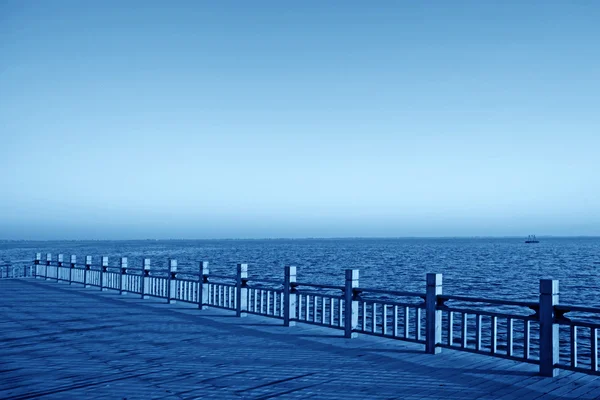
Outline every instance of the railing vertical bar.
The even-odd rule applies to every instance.
[[[267,315],[271,315],[271,291],[269,290],[267,290]]]
[[[387,306],[386,304],[382,304],[382,334],[385,335],[386,335],[387,331]]]
[[[593,327],[591,327],[591,333],[590,337],[591,343],[591,367],[592,371],[598,371],[598,343],[597,328]]]
[[[476,314],[476,330],[475,343],[475,347],[476,351],[480,351],[481,350],[482,342],[482,315],[478,314]]]
[[[507,355],[509,356],[513,356],[514,354],[513,344],[514,332],[514,327],[513,318],[507,318]]]
[[[329,325],[333,325],[335,318],[335,300],[333,297],[329,299]]]
[[[453,312],[449,310],[448,315],[447,335],[448,346],[452,346],[453,344]]]
[[[373,333],[377,333],[377,303],[373,302],[372,305],[372,331]]]
[[[407,307],[404,307],[404,338],[409,338],[410,317],[409,312],[409,307],[405,306]]]
[[[306,321],[310,321],[310,298],[315,296],[306,295],[305,312],[305,319]]]
[[[570,355],[571,367],[577,367],[578,363],[577,356],[577,326],[571,324],[570,329]]]
[[[461,337],[461,347],[464,348],[468,347],[468,318],[468,313],[464,312],[462,314],[462,322],[461,326],[462,330]]]
[[[523,358],[527,361],[530,357],[530,320],[524,320],[524,351]]]
[[[393,325],[393,336],[396,337],[397,337],[399,333],[398,330],[398,306],[394,304],[392,313]]]
[[[490,352],[494,355],[497,351],[497,317],[492,315],[491,320],[491,337],[490,342],[491,340],[491,345]]]
[[[421,320],[422,316],[421,308],[416,308],[416,338],[417,340],[421,340],[422,338],[421,332],[422,328],[422,324]]]

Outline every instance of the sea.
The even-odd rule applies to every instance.
[[[443,292],[447,294],[513,300],[537,301],[540,279],[557,279],[560,283],[560,303],[600,307],[600,237],[573,238],[541,238],[537,244],[526,244],[523,238],[479,238],[297,239],[241,240],[145,240],[123,241],[0,241],[0,264],[11,263],[15,265],[31,263],[36,252],[46,253],[63,254],[66,262],[73,253],[81,264],[87,255],[93,256],[94,263],[99,264],[101,256],[108,256],[110,265],[118,267],[119,257],[127,257],[129,266],[141,268],[143,258],[150,258],[153,270],[166,270],[168,258],[178,259],[179,271],[197,274],[199,261],[208,261],[211,273],[234,276],[237,263],[248,263],[250,279],[283,279],[284,265],[297,266],[298,282],[343,285],[345,269],[359,269],[360,287],[425,292],[425,273],[443,273]]]

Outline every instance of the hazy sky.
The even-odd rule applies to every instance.
[[[159,238],[522,235],[599,235],[600,229],[600,1],[300,1],[0,1],[0,238]]]

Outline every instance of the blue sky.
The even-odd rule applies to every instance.
[[[471,1],[319,2],[147,1],[0,1],[0,238],[182,238],[513,235],[600,235],[600,24],[600,3],[592,1]]]

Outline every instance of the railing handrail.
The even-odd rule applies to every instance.
[[[302,282],[293,282],[292,287],[296,288],[302,286],[325,289],[340,290],[345,290],[344,286],[335,285],[323,284],[318,284]]]
[[[460,301],[491,304],[497,305],[516,306],[531,308],[539,308],[539,302],[524,301],[520,301],[497,299],[483,298],[468,296],[451,295],[447,295],[444,294],[437,297],[443,301],[447,301],[451,300]]]
[[[595,314],[600,314],[600,307],[594,307],[578,306],[563,304],[559,304],[554,306],[556,310],[563,311],[564,313],[573,312],[579,312]]]
[[[381,289],[359,287],[354,289],[354,291],[361,294],[366,292],[370,293],[383,294],[387,294],[396,296],[407,297],[414,297],[425,298],[426,294],[424,293],[405,291],[400,291]]]

